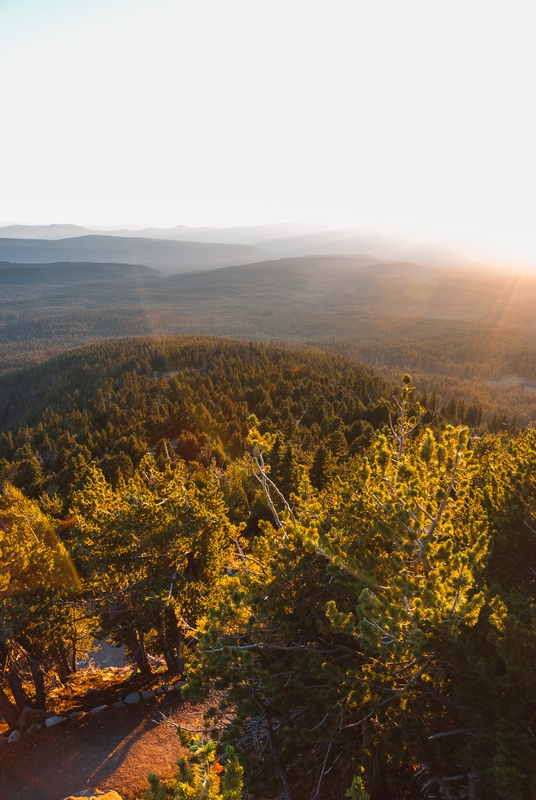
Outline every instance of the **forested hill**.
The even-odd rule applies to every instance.
[[[125,264],[60,263],[47,265],[0,264],[0,373],[40,362],[68,348],[113,337],[164,334],[214,335],[261,341],[281,340],[287,343],[314,346],[349,357],[375,368],[391,381],[409,368],[421,393],[435,399],[433,410],[449,407],[448,418],[453,422],[474,422],[465,413],[467,406],[482,406],[482,422],[495,430],[536,420],[536,323],[533,311],[536,300],[536,279],[529,275],[432,269],[409,263],[386,263],[368,256],[309,256],[167,276],[147,267]]]
[[[0,260],[18,263],[88,262],[105,263],[114,262],[130,264],[143,264],[171,274],[190,270],[203,269],[255,262],[263,259],[265,255],[259,248],[245,245],[207,243],[203,242],[155,240],[141,237],[125,238],[102,235],[87,235],[54,241],[43,239],[18,239],[0,238]]]
[[[116,263],[70,262],[23,264],[8,262],[0,262],[0,285],[5,292],[8,287],[25,287],[33,291],[35,300],[37,292],[41,293],[41,303],[44,299],[43,292],[52,293],[54,301],[58,304],[65,299],[65,290],[74,287],[80,290],[84,284],[91,293],[92,300],[97,301],[101,288],[109,294],[111,286],[115,291],[123,289],[132,292],[140,283],[144,286],[161,277],[161,273],[148,266]]]
[[[532,429],[484,433],[451,424],[419,404],[407,374],[395,397],[372,370],[345,358],[318,351],[192,336],[118,340],[90,345],[0,379],[0,717],[14,729],[24,708],[71,711],[78,658],[98,636],[124,645],[131,667],[150,682],[155,663],[186,678],[185,696],[205,703],[211,736],[236,746],[244,767],[248,797],[305,800],[429,800],[533,800],[536,786],[536,697],[533,665],[536,661],[536,432]],[[152,799],[166,796],[154,777]]]
[[[344,358],[312,350],[300,350],[200,337],[158,337],[143,339],[127,339],[91,345],[59,356],[40,366],[0,377],[0,478],[8,478],[35,497],[59,495],[66,500],[89,463],[95,459],[113,482],[130,476],[149,447],[160,453],[163,447],[188,460],[223,463],[243,453],[247,417],[255,412],[266,430],[277,430],[296,452],[307,451],[310,464],[321,446],[323,459],[336,461],[368,444],[373,426],[386,419],[387,388],[371,369]]]

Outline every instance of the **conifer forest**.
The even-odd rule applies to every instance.
[[[326,0],[0,0],[0,800],[536,800],[536,5],[534,1]]]
[[[283,800],[416,798],[528,800],[536,795],[536,603],[536,504],[536,433],[532,426],[491,424],[482,403],[442,406],[404,374],[395,382],[350,358],[319,350],[200,336],[123,338],[84,346],[0,377],[0,668],[0,716],[8,728],[14,727],[24,707],[49,708],[59,684],[68,684],[87,645],[97,637],[122,646],[139,676],[150,675],[157,657],[186,682],[182,695],[205,708],[204,735],[180,733],[190,755],[181,759],[174,779],[150,774],[146,798],[279,798]]]

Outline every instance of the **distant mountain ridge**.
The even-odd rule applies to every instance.
[[[279,223],[268,225],[236,226],[227,228],[177,226],[166,228],[149,227],[137,230],[122,228],[98,231],[74,225],[25,226],[19,225],[0,227],[0,245],[7,239],[59,241],[84,237],[105,237],[109,239],[160,241],[189,244],[246,247],[255,248],[272,257],[320,255],[360,255],[367,252],[380,259],[410,261],[424,265],[444,267],[469,264],[476,259],[467,255],[461,246],[446,242],[419,240],[379,226],[343,228],[323,225],[292,223]],[[235,255],[221,253],[221,258],[214,259],[215,250],[202,256],[200,252],[187,263],[187,270],[252,263],[262,258],[236,251]],[[137,260],[160,269],[170,265],[160,261],[147,261],[144,257]],[[96,260],[88,250],[83,256],[84,260]],[[131,260],[123,256],[118,259],[123,262]],[[66,257],[59,254],[56,260],[62,260]],[[7,255],[7,260],[18,260]],[[0,246],[0,258],[4,257]],[[37,256],[34,261],[43,259]]]
[[[43,285],[62,287],[83,284],[104,283],[112,285],[125,282],[128,286],[134,282],[149,282],[155,279],[162,279],[162,274],[151,267],[140,265],[109,263],[62,262],[46,264],[26,264],[7,262],[0,262],[0,286],[26,286],[36,287]]]
[[[57,240],[61,239],[81,236],[93,233],[94,232],[82,226],[69,224],[31,225],[26,225],[19,224],[0,227],[0,238],[33,239]]]
[[[18,239],[0,238],[0,260],[16,263],[41,264],[60,262],[81,262],[135,264],[151,267],[168,274],[253,263],[265,260],[267,255],[258,248],[244,245],[205,243],[148,239],[140,237],[126,238],[93,234],[54,241],[37,239]]]
[[[255,245],[257,241],[269,241],[303,236],[329,230],[325,226],[310,224],[277,223],[268,225],[221,227],[212,226],[192,227],[185,225],[179,225],[168,228],[148,227],[136,229],[122,228],[110,228],[98,229],[69,224],[31,225],[19,225],[0,226],[0,238],[43,239],[56,240],[94,234],[130,238],[152,238],[176,241],[194,241],[210,243],[245,244]]]

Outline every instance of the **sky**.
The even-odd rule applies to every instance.
[[[536,64],[533,35],[536,12],[532,2],[377,0],[0,0],[0,224],[69,222],[86,225],[226,225],[297,222],[347,226],[387,225],[435,238],[474,241],[512,257],[536,263],[536,109],[533,86]]]

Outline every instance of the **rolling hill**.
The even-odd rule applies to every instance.
[[[266,258],[266,254],[257,248],[244,245],[162,241],[140,237],[128,238],[99,235],[88,235],[55,241],[38,239],[18,239],[0,238],[0,260],[16,263],[27,263],[86,262],[103,263],[142,264],[169,274],[195,270],[200,270],[261,261]]]
[[[425,267],[407,262],[385,262],[367,255],[298,257],[173,275],[134,265],[95,264],[3,265],[0,269],[0,373],[41,361],[66,349],[111,337],[169,334],[206,334],[258,341],[278,340],[305,346],[311,345],[349,356],[394,376],[407,369],[423,376],[420,385],[445,397],[484,397],[489,408],[495,408],[489,384],[460,386],[460,381],[501,381],[501,385],[493,391],[509,414],[517,413],[519,421],[536,419],[536,326],[533,310],[536,300],[536,278],[529,275]]]

